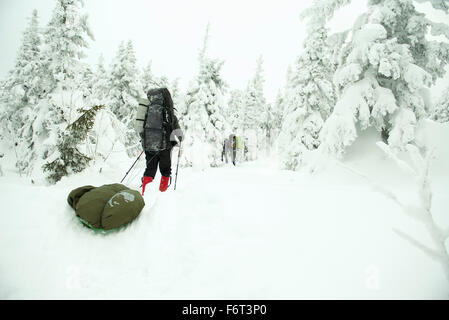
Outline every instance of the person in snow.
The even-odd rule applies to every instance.
[[[183,137],[183,133],[179,125],[178,119],[174,113],[174,107],[170,92],[167,88],[150,89],[147,94],[147,99],[139,99],[139,106],[136,119],[136,125],[135,129],[139,133],[146,158],[146,169],[142,181],[142,195],[144,195],[146,185],[154,180],[158,166],[162,177],[160,183],[159,190],[164,193],[169,185],[171,174],[171,152],[173,147],[181,143]]]
[[[3,176],[4,175],[1,167],[1,163],[0,165],[0,176]],[[0,153],[0,159],[3,158],[4,154]]]
[[[228,162],[228,156],[229,150],[228,152],[229,146],[229,140],[227,139],[225,139],[223,144],[222,157],[222,163],[224,160],[227,164]]]
[[[229,138],[229,148],[228,148],[230,155],[230,157],[234,166],[236,165],[236,158],[238,146],[237,142],[237,138],[235,134],[231,134]]]

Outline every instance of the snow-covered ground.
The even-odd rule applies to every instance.
[[[374,187],[377,183],[395,192],[401,200],[411,205],[417,201],[414,181],[403,173],[374,144],[376,137],[367,133],[349,149],[343,165],[332,163],[319,173],[278,171],[273,159],[202,171],[181,168],[176,192],[172,188],[165,194],[159,193],[157,184],[152,183],[145,196],[146,206],[137,220],[121,231],[108,234],[95,233],[81,224],[65,200],[72,189],[89,184],[96,186],[119,182],[134,160],[127,158],[116,159],[99,173],[99,166],[92,167],[81,174],[64,179],[55,186],[49,186],[18,177],[11,163],[5,158],[2,163],[4,174],[0,179],[0,298],[7,299],[318,299],[449,299],[449,284],[440,265],[392,231],[398,228],[432,247],[431,239],[422,225],[405,215],[397,204]],[[433,213],[443,227],[449,227],[448,175],[437,165],[438,171],[433,173]],[[136,178],[130,184],[137,185],[144,163],[139,161]],[[372,183],[354,171],[367,176]]]

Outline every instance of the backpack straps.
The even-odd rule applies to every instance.
[[[143,132],[146,120],[149,104],[149,100],[143,99],[138,99],[139,104],[137,110],[134,127],[137,133],[142,137]]]
[[[142,122],[142,126],[144,127],[146,119],[146,112],[144,117],[141,117],[142,113],[140,116],[138,113],[136,120],[136,121],[141,122]],[[148,110],[149,105],[144,105],[146,104],[139,103],[139,106],[147,109]]]

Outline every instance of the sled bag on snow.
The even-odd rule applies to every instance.
[[[71,191],[67,199],[69,204],[76,212],[81,221],[91,228],[109,230],[116,229],[129,223],[135,219],[140,213],[145,205],[143,198],[139,192],[128,188],[120,184],[113,184],[109,185],[104,185],[100,187],[84,186]]]

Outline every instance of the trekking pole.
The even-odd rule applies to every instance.
[[[131,167],[128,171],[123,178],[120,183],[122,183],[129,173],[140,158],[144,152],[143,150]]]
[[[175,180],[174,191],[176,191],[177,180],[178,174],[179,165],[179,161],[181,153],[181,148],[182,142],[180,142],[180,144],[178,154],[178,158],[176,172]]]

